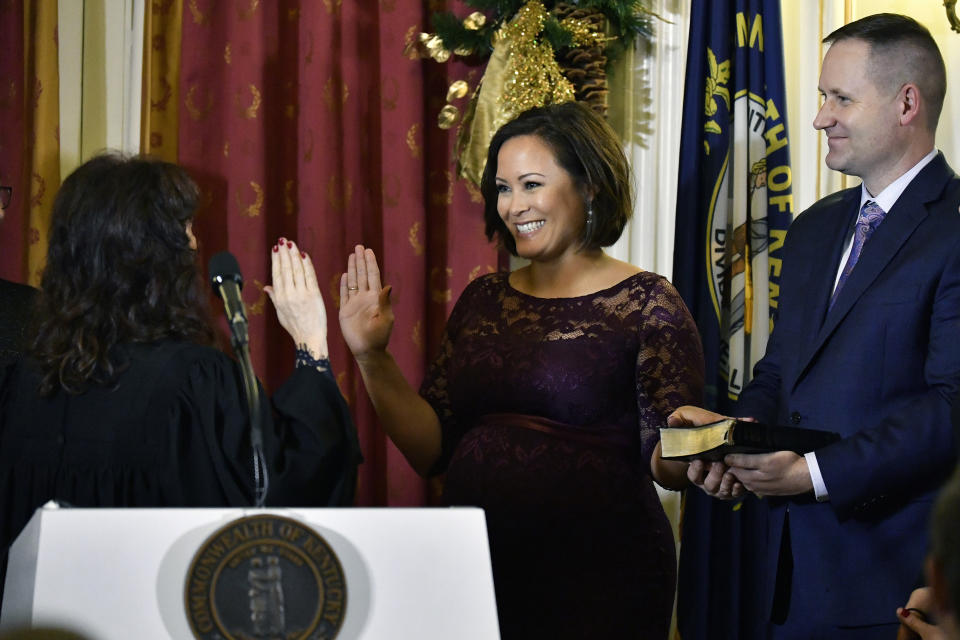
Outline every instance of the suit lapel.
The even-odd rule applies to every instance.
[[[820,328],[802,353],[795,383],[800,379],[828,338],[844,320],[852,308],[907,241],[916,228],[928,215],[926,204],[939,196],[952,173],[942,155],[938,154],[916,177],[898,199],[883,221],[865,244],[860,258],[840,292],[832,309],[826,312],[822,325],[812,322],[807,326]],[[828,304],[838,264],[829,276],[829,288],[825,291],[818,289],[815,307],[822,313]],[[843,243],[845,237],[838,242]]]
[[[840,292],[832,309],[828,312],[820,332],[822,338],[827,336],[848,313],[851,308],[895,255],[927,214],[924,204],[915,201],[905,202],[900,198],[864,246],[861,256]]]
[[[799,325],[809,328],[807,341],[798,348],[799,362],[805,366],[814,354],[819,344],[819,330],[823,324],[842,254],[844,242],[857,213],[860,188],[850,188],[833,207],[833,212],[826,217],[824,227],[805,255],[806,265],[812,272],[806,292],[808,304],[803,307],[804,317]],[[824,265],[821,269],[818,264]]]

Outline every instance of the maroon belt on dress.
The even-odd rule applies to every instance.
[[[531,415],[508,413],[490,413],[478,417],[474,424],[474,428],[487,426],[505,426],[522,428],[543,433],[558,438],[590,445],[621,449],[636,444],[636,438],[629,434],[618,432],[598,430],[594,427],[584,427],[556,421],[544,417]]]

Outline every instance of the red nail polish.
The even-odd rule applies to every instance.
[[[273,248],[273,252],[276,253],[279,251],[279,247],[278,245],[274,245]]]
[[[285,238],[281,237],[278,242],[279,245],[282,246],[285,244]]]
[[[910,616],[910,612],[911,613],[909,609],[904,609],[901,614],[905,618]]]
[[[301,256],[304,260],[307,257],[305,252],[301,251]]]

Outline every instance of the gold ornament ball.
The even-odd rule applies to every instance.
[[[459,117],[459,110],[454,105],[446,104],[441,110],[438,115],[438,127],[445,130],[450,129],[456,122]]]
[[[484,14],[480,12],[473,12],[463,22],[463,24],[466,29],[475,31],[480,29],[485,24],[486,18]]]
[[[447,102],[451,102],[454,100],[462,98],[469,92],[469,85],[463,80],[457,80],[450,85],[446,98]]]

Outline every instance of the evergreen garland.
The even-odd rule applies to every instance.
[[[471,28],[464,24],[464,20],[451,12],[439,12],[432,15],[432,25],[436,34],[442,42],[443,48],[458,55],[475,56],[485,60],[493,49],[493,39],[498,30],[513,17],[528,0],[464,0],[467,6],[483,14],[486,20],[479,28]],[[604,53],[609,60],[615,59],[638,38],[646,40],[653,36],[652,19],[658,16],[648,9],[642,0],[542,0],[547,11],[551,11],[559,4],[571,5],[578,8],[602,12],[606,18],[610,37]],[[558,52],[570,46],[575,35],[563,26],[557,18],[551,16],[546,22],[542,34],[545,40]]]
[[[446,104],[437,115],[438,127],[448,130],[461,121],[457,141],[457,171],[460,176],[479,186],[490,139],[498,128],[523,111],[538,106],[575,100],[606,117],[608,89],[606,69],[607,65],[638,39],[648,40],[653,36],[652,23],[657,15],[647,8],[647,0],[462,0],[473,12],[460,17],[451,12],[437,12],[432,17],[433,33],[408,30],[404,55],[411,59],[428,58],[442,64],[454,56],[466,57],[469,64],[483,64],[496,49],[497,57],[488,66],[463,112],[453,102],[464,98],[471,90],[463,78],[453,82],[447,90]]]

